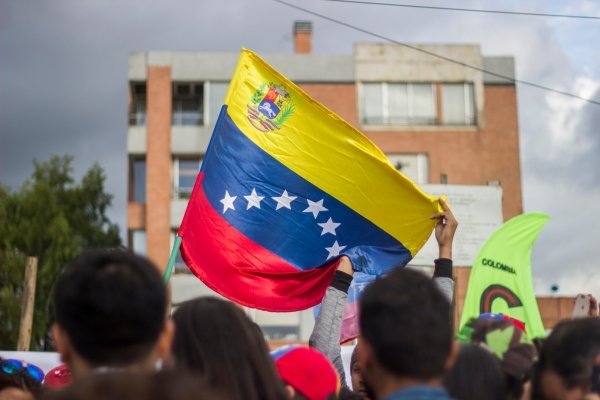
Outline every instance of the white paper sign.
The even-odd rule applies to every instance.
[[[502,204],[502,188],[498,186],[437,185],[421,185],[422,189],[431,195],[436,196],[446,195],[448,203],[459,224],[453,243],[453,260],[455,266],[471,266],[476,256],[486,239],[503,223]],[[433,233],[429,240],[409,265],[416,266],[432,266],[434,259],[438,258],[438,247]]]

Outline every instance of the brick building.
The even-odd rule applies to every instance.
[[[356,44],[352,55],[311,54],[312,28],[310,22],[297,22],[294,27],[295,51],[291,54],[266,54],[261,56],[306,91],[370,137],[402,171],[419,184],[436,183],[480,185],[501,185],[503,189],[502,207],[504,220],[522,213],[522,205],[516,87],[514,83],[410,49],[390,44]],[[181,220],[200,165],[238,57],[238,53],[188,53],[148,52],[129,55],[129,125],[127,142],[129,161],[128,239],[131,248],[147,255],[160,266],[166,266],[174,234]],[[514,76],[514,61],[512,57],[483,57],[478,45],[423,45],[419,48],[510,77]],[[461,305],[469,269],[457,270],[457,305]],[[294,320],[301,325],[291,334],[304,339],[309,328],[302,328],[303,315]],[[188,282],[181,287],[183,293],[194,285]]]

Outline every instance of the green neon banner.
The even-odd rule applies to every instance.
[[[461,328],[470,319],[478,316],[482,313],[501,313],[520,320],[524,322],[528,336],[532,338],[546,336],[533,289],[531,267],[531,249],[542,228],[549,219],[548,215],[537,213],[528,213],[513,218],[505,223],[490,236],[480,250],[473,264],[469,281],[460,324]]]

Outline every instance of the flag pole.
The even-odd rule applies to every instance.
[[[170,257],[163,278],[164,284],[168,283],[173,270],[174,265],[176,260],[177,254],[178,251],[182,241],[181,237],[176,235]]]

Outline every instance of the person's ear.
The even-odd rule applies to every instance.
[[[174,323],[171,319],[167,319],[164,326],[163,330],[158,340],[157,346],[157,350],[156,354],[158,359],[163,360],[167,360],[170,358],[171,352],[172,343],[174,338],[175,327]]]
[[[457,341],[453,340],[451,346],[449,353],[444,366],[445,370],[448,370],[453,367],[458,357],[460,347]]]
[[[56,351],[60,354],[61,362],[69,364],[72,358],[72,346],[69,338],[67,334],[63,328],[58,324],[54,323],[51,328],[52,335],[56,349]]]

